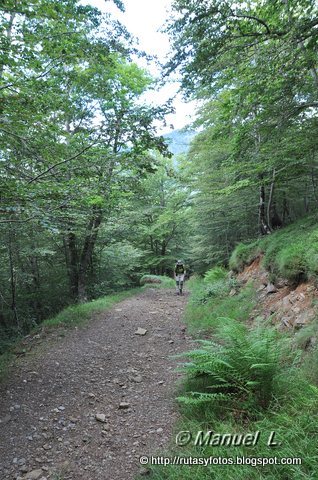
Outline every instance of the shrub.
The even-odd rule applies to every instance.
[[[201,289],[197,294],[194,300],[195,303],[202,304],[206,303],[210,298],[214,297],[216,298],[225,296],[229,291],[229,287],[228,283],[222,280],[218,281],[217,281],[212,284],[204,285]]]
[[[192,283],[192,295],[191,302],[198,305],[202,304],[206,304],[209,300],[213,298],[217,299],[217,298],[221,299],[227,296],[231,289],[238,287],[238,281],[234,278],[228,278],[228,272],[222,267],[215,267],[207,272],[204,277],[203,281],[198,280]]]
[[[261,251],[259,247],[259,240],[250,244],[239,244],[235,249],[232,254],[229,262],[229,266],[233,271],[238,272],[242,271],[245,266],[250,264],[257,257]]]
[[[299,281],[300,279],[304,279],[307,275],[307,270],[306,266],[305,255],[306,245],[300,244],[292,244],[287,246],[277,253],[276,260],[277,267],[279,272],[281,276],[291,281]]]
[[[144,275],[140,280],[140,284],[143,286],[149,284],[153,286],[153,287],[172,288],[174,287],[174,280],[171,278],[167,276],[151,275],[147,274],[149,275]]]
[[[282,369],[282,360],[286,358],[285,342],[278,338],[278,333],[273,329],[259,327],[249,332],[244,325],[230,319],[223,319],[223,325],[218,328],[216,337],[219,342],[209,341],[201,341],[202,348],[185,353],[191,361],[184,364],[184,368],[191,380],[200,379],[197,383],[198,390],[191,390],[178,399],[184,404],[194,406],[222,404],[228,409],[235,410],[235,406],[239,404],[241,412],[249,415],[269,407],[274,395],[276,380]]]
[[[163,281],[159,278],[153,275],[144,275],[140,280],[140,285],[151,284],[161,284],[162,282]]]
[[[207,283],[213,283],[217,281],[226,279],[227,275],[227,271],[222,267],[215,267],[214,269],[208,270],[204,276],[204,282]]]

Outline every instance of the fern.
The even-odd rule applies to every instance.
[[[219,402],[225,400],[229,400],[230,396],[229,394],[220,393],[216,393],[210,394],[212,393],[194,392],[189,392],[189,396],[182,396],[177,398],[177,400],[188,406],[196,406],[208,403],[210,404],[214,402]]]
[[[209,341],[200,342],[202,348],[190,351],[185,355],[191,360],[182,365],[187,374],[191,388],[184,396],[179,397],[179,401],[186,405],[199,406],[205,403],[235,404],[239,402],[242,409],[251,409],[255,411],[268,408],[274,396],[275,384],[280,374],[282,361],[287,352],[284,343],[273,329],[259,328],[249,332],[244,325],[234,321],[226,321],[224,325],[219,329],[216,336],[219,342]]]
[[[227,271],[222,267],[215,267],[212,269],[207,271],[204,276],[204,282],[209,284],[214,283],[217,281],[226,279],[227,275]]]

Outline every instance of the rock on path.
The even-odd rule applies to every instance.
[[[134,297],[126,300],[110,311],[97,316],[84,328],[69,331],[63,336],[55,335],[55,339],[46,339],[26,357],[18,361],[7,381],[0,386],[0,480],[38,478],[43,480],[57,478],[76,480],[132,480],[140,470],[138,460],[141,455],[154,454],[168,445],[177,415],[174,400],[176,387],[179,374],[175,372],[176,362],[170,356],[189,349],[191,343],[180,320],[186,299],[165,290],[149,289]],[[135,335],[139,327],[147,330],[147,335]]]

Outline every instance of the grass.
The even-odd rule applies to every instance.
[[[30,335],[34,335],[43,329],[50,330],[62,327],[67,329],[76,327],[85,326],[94,315],[107,310],[117,303],[138,293],[142,289],[136,288],[122,292],[106,296],[90,302],[70,306],[62,310],[60,313],[53,317],[44,321],[38,326],[31,331]],[[7,377],[11,364],[15,361],[16,357],[12,350],[16,349],[23,350],[22,338],[21,337],[8,344],[8,348],[0,357],[0,381],[5,379]]]
[[[191,419],[194,413],[189,410],[183,413],[185,420],[178,427],[184,431],[190,431],[194,439],[198,432],[211,430],[216,433],[223,434],[227,433],[238,434],[245,434],[260,431],[260,437],[256,446],[194,446],[192,441],[190,445],[186,447],[174,448],[167,454],[171,457],[177,455],[184,457],[201,458],[220,458],[226,460],[247,457],[255,464],[257,458],[277,457],[278,459],[287,458],[302,458],[302,465],[269,465],[265,466],[255,465],[210,465],[206,467],[198,466],[154,466],[148,478],[152,480],[247,480],[260,480],[264,479],[281,480],[316,479],[317,458],[315,438],[318,424],[317,417],[317,404],[316,395],[312,392],[305,391],[301,399],[297,398],[296,406],[292,401],[280,408],[262,415],[255,421],[250,421],[247,425],[229,418],[225,419],[211,416],[210,423]],[[273,447],[266,445],[272,431],[276,432],[275,439],[280,445]],[[297,387],[301,389],[302,385],[297,382]],[[305,398],[306,392],[309,398]]]
[[[250,244],[245,244],[241,243],[237,245],[232,254],[230,258],[229,265],[230,269],[236,272],[242,271],[246,265],[248,265],[260,254],[262,250],[260,245],[261,241],[256,241]]]
[[[247,285],[234,296],[228,297],[229,288],[234,288],[230,278],[219,271],[208,273],[204,280],[194,278],[187,284],[192,293],[186,312],[186,320],[192,333],[202,336],[202,330],[213,339],[198,343],[198,349],[188,352],[182,365],[186,376],[179,393],[181,417],[175,431],[189,431],[192,435],[192,441],[186,446],[176,446],[174,436],[169,451],[157,453],[171,458],[176,456],[195,459],[220,458],[227,462],[244,457],[251,464],[237,465],[151,465],[148,479],[157,480],[302,480],[317,479],[317,463],[316,438],[318,427],[318,347],[314,347],[305,352],[301,350],[311,335],[317,332],[317,324],[299,333],[292,339],[264,326],[254,325],[253,329],[245,323],[256,301],[253,285]],[[212,431],[217,434],[246,434],[260,431],[259,441],[253,446],[227,446],[195,445],[194,439],[199,431]],[[273,464],[259,465],[256,459],[269,459],[300,458],[302,463],[285,465]],[[267,445],[271,432],[275,432],[276,447]],[[252,258],[254,254],[247,250],[245,258]],[[207,295],[208,291],[213,291],[212,295]]]
[[[237,272],[242,270],[245,266],[251,263],[260,253],[264,254],[262,265],[275,276],[279,276],[296,283],[301,280],[305,280],[311,277],[317,278],[318,274],[318,220],[316,215],[311,215],[296,222],[289,226],[277,231],[250,244],[239,244],[234,251],[230,260],[230,268]]]
[[[208,284],[205,280],[196,279],[188,281],[188,287],[191,291],[191,296],[185,312],[185,319],[189,326],[190,332],[195,334],[197,331],[211,333],[219,326],[223,324],[225,318],[235,319],[242,321],[246,319],[256,304],[256,297],[255,290],[252,284],[248,284],[243,288],[234,296],[229,296],[229,293],[237,287],[236,283],[227,277],[222,280],[217,280],[212,284]],[[213,295],[209,294],[213,291]]]
[[[1,355],[0,356],[0,381],[4,380],[7,376],[9,371],[10,366],[12,363],[14,359],[14,355],[10,352],[7,351]]]
[[[138,288],[106,296],[90,302],[69,306],[54,317],[46,320],[42,323],[40,327],[56,327],[60,326],[67,327],[81,326],[86,324],[94,314],[108,310],[115,304],[136,294],[141,289]]]
[[[143,287],[160,288],[172,288],[175,286],[175,282],[172,278],[167,276],[153,275],[145,275],[141,278],[140,283]]]

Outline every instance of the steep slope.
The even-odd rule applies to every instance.
[[[315,282],[312,277],[310,281],[301,282],[297,285],[291,283],[286,279],[276,277],[274,284],[270,280],[270,273],[261,265],[265,258],[260,254],[253,262],[237,275],[239,282],[244,285],[251,281],[257,293],[257,305],[251,313],[251,318],[258,318],[262,317],[264,321],[270,319],[272,324],[278,324],[283,329],[291,329],[298,330],[308,325],[314,320],[317,315],[318,297],[318,290]]]
[[[230,263],[233,272],[237,274],[237,279],[243,284],[252,282],[257,293],[257,306],[250,315],[261,317],[265,320],[270,319],[270,323],[279,325],[282,330],[287,329],[298,330],[314,322],[318,313],[318,226],[316,216],[310,216],[251,244],[240,244],[233,252]]]

